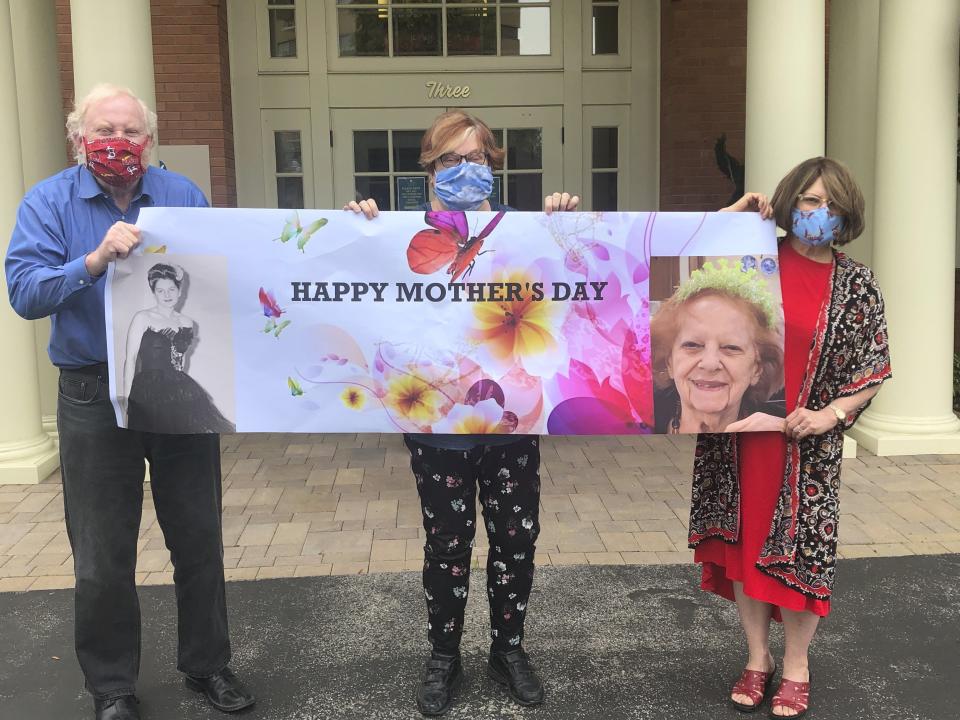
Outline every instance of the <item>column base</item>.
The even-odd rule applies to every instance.
[[[842,458],[847,459],[856,458],[858,445],[854,439],[847,434],[845,434],[843,444]]]
[[[59,435],[56,417],[55,413],[54,415],[42,415],[42,428],[48,435],[57,447],[59,447]]]
[[[960,420],[953,414],[941,417],[907,417],[874,413],[868,409],[857,423],[847,434],[877,456],[936,454],[960,454]]]
[[[30,440],[0,445],[0,485],[13,484],[38,484],[51,475],[59,466],[59,451],[47,433],[42,434]]]

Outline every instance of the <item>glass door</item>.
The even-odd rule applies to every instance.
[[[353,199],[374,197],[381,209],[402,210],[417,209],[430,198],[426,172],[418,165],[421,138],[425,129],[431,125],[438,113],[432,109],[353,109],[332,111],[335,202],[341,204]],[[560,189],[562,174],[561,124],[562,112],[560,108],[470,108],[464,109],[487,123],[506,152],[504,168],[495,173],[493,199],[516,209],[537,211],[541,209],[545,192]]]
[[[421,138],[436,116],[433,109],[393,109],[332,110],[334,178],[334,201],[339,206],[349,201],[373,197],[381,210],[416,210],[428,200],[427,175],[418,164]]]
[[[463,108],[468,112],[480,118],[491,127],[498,143],[506,152],[503,170],[495,173],[493,199],[519,210],[530,211],[542,210],[545,193],[562,189],[562,109],[557,107],[502,108]]]

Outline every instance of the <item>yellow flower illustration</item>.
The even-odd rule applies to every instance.
[[[502,361],[520,361],[524,358],[542,355],[556,349],[556,342],[552,334],[555,329],[555,303],[545,299],[537,301],[531,300],[531,292],[523,292],[523,300],[477,303],[474,307],[475,325],[470,337],[486,346],[493,357]],[[502,282],[519,283],[521,287],[530,287],[530,279],[519,272],[503,278]]]
[[[402,374],[390,380],[384,401],[386,405],[402,416],[418,424],[425,425],[432,423],[440,417],[440,408],[445,401],[445,396],[421,378],[408,374]]]
[[[349,386],[340,395],[341,400],[346,407],[355,410],[362,410],[366,402],[366,395],[362,389],[354,386]]]

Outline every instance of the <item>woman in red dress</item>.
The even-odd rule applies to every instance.
[[[856,238],[863,230],[863,196],[845,166],[822,156],[802,162],[779,183],[771,203],[761,194],[749,193],[725,211],[758,210],[765,218],[774,217],[787,234],[779,248],[785,327],[784,358],[786,421],[759,412],[727,427],[727,431],[772,430],[731,435],[699,435],[695,463],[690,538],[697,562],[702,564],[702,588],[736,602],[749,653],[745,670],[732,689],[731,702],[743,712],[756,711],[765,698],[777,668],[768,643],[771,620],[783,621],[785,638],[782,680],[771,702],[772,717],[800,717],[809,707],[808,650],[820,618],[828,615],[836,555],[837,501],[843,433],[891,374],[882,299],[870,270],[832,249]]]

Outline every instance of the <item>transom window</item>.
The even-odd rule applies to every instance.
[[[338,45],[340,57],[481,56],[525,56],[550,55],[550,24],[551,0],[337,0]]]
[[[268,0],[269,49],[271,58],[291,58],[297,56],[296,26],[296,11],[293,0]]]

